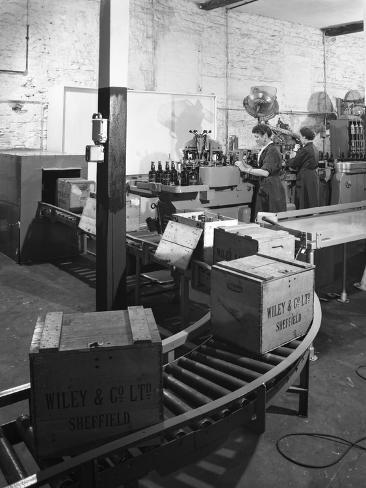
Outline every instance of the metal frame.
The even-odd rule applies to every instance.
[[[349,301],[347,296],[346,287],[347,259],[347,243],[359,240],[366,239],[366,224],[364,232],[350,233],[344,234],[340,233],[338,238],[334,238],[324,239],[321,233],[301,231],[291,227],[295,218],[306,221],[306,218],[312,218],[318,215],[320,219],[326,217],[327,215],[344,214],[348,212],[362,211],[366,211],[366,201],[352,202],[352,203],[310,208],[306,209],[285,212],[269,215],[264,215],[259,217],[259,224],[263,221],[265,226],[287,231],[296,237],[300,242],[300,249],[306,250],[308,254],[308,262],[314,264],[314,254],[316,250],[323,248],[341,244],[343,245],[343,261],[342,284],[342,292],[340,293],[338,301],[345,304]]]

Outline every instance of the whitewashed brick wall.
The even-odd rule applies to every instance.
[[[65,85],[97,87],[99,31],[99,0],[29,0],[29,50],[27,74],[0,73],[0,148],[22,147],[35,148],[46,148],[48,90],[55,85]],[[26,21],[26,0],[9,0],[0,2],[0,31],[6,30],[6,37],[1,36],[0,57],[0,69],[18,69],[25,64],[25,43],[19,42],[20,30],[25,38],[24,28]],[[16,107],[8,100],[23,100],[23,104]],[[12,38],[15,34],[17,41],[16,45],[12,47]]]
[[[230,11],[227,18],[224,9],[203,12],[192,0],[130,0],[129,88],[186,93],[216,94],[217,98],[217,117],[218,139],[224,144],[228,135],[238,135],[240,147],[253,145],[251,129],[256,121],[243,110],[243,99],[254,85],[268,85],[276,87],[280,110],[301,112],[280,115],[295,131],[304,123],[315,125],[321,123],[321,118],[300,114],[305,111],[321,109],[321,93],[324,89],[323,62],[323,40],[320,30],[298,24]],[[29,59],[29,71],[27,75],[0,72],[0,148],[19,147],[46,147],[48,91],[55,85],[73,85],[93,88],[97,86],[99,0],[30,0],[29,22],[30,26]],[[326,39],[327,92],[332,103],[335,97],[343,97],[348,90],[355,89],[364,90],[364,37],[361,33]],[[24,25],[25,0],[0,1],[0,31],[13,31]],[[0,45],[0,69],[21,66],[24,59],[24,45],[20,40],[13,44],[8,33],[6,39],[12,47]],[[34,102],[15,108],[7,101],[17,99]],[[4,44],[4,35],[0,40]]]

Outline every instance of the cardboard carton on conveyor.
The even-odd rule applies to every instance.
[[[96,182],[81,178],[58,178],[57,183],[57,205],[61,208],[76,213],[81,213],[88,197],[90,196],[90,193],[95,191],[95,183]]]

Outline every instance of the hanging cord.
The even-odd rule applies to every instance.
[[[276,441],[276,447],[278,452],[286,459],[296,465],[307,468],[318,469],[322,469],[330,467],[338,463],[348,454],[351,449],[356,448],[366,452],[366,447],[359,445],[366,440],[366,436],[358,439],[354,442],[349,441],[341,437],[328,434],[314,433],[294,433],[292,434],[287,434],[283,436]],[[307,437],[326,440],[326,441],[333,442],[347,446],[345,450],[337,459],[326,464],[322,464],[316,465],[307,463],[297,460],[286,453],[284,448],[281,445],[282,441],[291,437]],[[366,381],[366,376],[361,374],[359,370],[366,369],[366,365],[361,365],[354,371],[358,376]],[[293,453],[293,448],[287,447]]]
[[[323,53],[323,80],[324,102],[324,107],[323,109],[325,114],[324,117],[324,134],[326,134],[327,124],[327,80],[326,59],[326,40],[325,34],[324,31],[322,35]],[[323,154],[323,158],[324,158],[325,150],[325,140],[326,138],[324,136],[323,141],[323,146],[322,150]]]
[[[288,434],[282,437],[276,441],[276,447],[279,453],[286,459],[296,465],[307,468],[318,469],[322,469],[330,467],[340,462],[349,452],[352,448],[357,448],[363,451],[366,451],[366,447],[360,445],[360,443],[366,440],[366,436],[359,439],[354,442],[349,441],[341,437],[328,434],[312,433],[295,433],[293,434]],[[307,437],[326,440],[326,441],[333,442],[347,446],[347,449],[335,460],[325,464],[313,464],[307,463],[297,460],[293,457],[286,453],[283,447],[281,447],[281,443],[286,439],[291,437]],[[288,447],[289,451],[293,452],[295,449]]]
[[[365,376],[362,374],[361,374],[360,370],[365,369],[366,371],[366,365],[360,365],[355,371],[355,372],[361,379],[366,380],[366,376]]]

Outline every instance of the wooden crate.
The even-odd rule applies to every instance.
[[[160,336],[151,310],[140,307],[129,307],[127,311],[119,311],[65,314],[56,312],[47,314],[44,322],[39,321],[34,332],[30,351],[31,413],[37,455],[41,458],[73,454],[102,443],[156,423],[163,419],[162,400],[162,352]]]
[[[305,334],[312,320],[313,314],[314,272],[314,266],[300,261],[276,259],[258,254],[228,262],[224,261],[213,266],[211,272],[211,320],[214,336],[222,340],[242,347],[257,354],[262,354]]]
[[[213,262],[214,229],[218,227],[230,227],[238,224],[238,220],[215,213],[206,211],[198,211],[196,212],[189,212],[173,214],[171,219],[186,225],[201,228],[203,231],[202,236],[197,246],[194,256],[195,257],[202,260],[206,263],[211,265]]]
[[[243,224],[225,229],[221,227],[214,230],[214,248],[213,255],[214,263],[224,260],[228,261],[252,255],[258,253],[290,260],[294,259],[295,253],[295,237],[287,232],[281,230],[277,231],[261,227],[256,224]]]
[[[95,182],[81,178],[58,178],[57,183],[57,205],[62,208],[77,213],[81,213],[88,197],[90,196],[90,192],[95,192]]]

